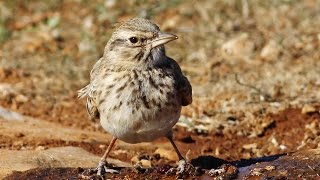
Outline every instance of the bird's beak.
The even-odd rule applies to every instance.
[[[160,45],[165,44],[171,41],[178,39],[179,38],[175,35],[167,33],[161,32],[159,32],[158,37],[151,42],[152,48],[156,47]]]

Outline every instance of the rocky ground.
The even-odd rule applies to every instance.
[[[293,0],[281,1],[212,1],[206,0],[198,2],[173,0],[164,2],[152,1],[121,1],[103,0],[86,1],[73,0],[69,1],[31,1],[0,1],[0,178],[11,179],[67,179],[88,178],[85,170],[96,165],[111,138],[100,126],[89,121],[87,117],[83,100],[78,100],[76,92],[88,82],[89,72],[93,64],[101,55],[115,23],[134,16],[148,17],[156,21],[161,29],[179,35],[179,40],[166,45],[168,55],[176,59],[191,82],[194,90],[194,101],[192,105],[184,108],[179,122],[174,129],[174,138],[182,152],[193,165],[204,169],[182,175],[181,178],[198,179],[211,179],[219,177],[223,179],[304,179],[318,179],[320,174],[319,153],[320,135],[320,53],[319,49],[320,45],[320,4],[317,0],[297,1]],[[174,179],[179,176],[164,174],[166,170],[176,165],[177,158],[167,139],[159,139],[154,142],[132,145],[118,141],[110,156],[110,162],[119,167],[122,173],[115,175],[108,174],[106,178],[117,179]],[[142,163],[143,168],[133,169],[132,164]],[[133,7],[125,9],[121,7]]]

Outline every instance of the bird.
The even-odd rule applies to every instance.
[[[104,49],[103,55],[94,65],[90,73],[90,82],[83,88],[78,91],[78,97],[82,98],[86,97],[86,106],[90,119],[99,121],[104,130],[113,136],[113,137],[98,165],[96,169],[98,175],[107,172],[114,172],[107,168],[107,158],[112,148],[117,140],[121,140],[125,142],[133,144],[143,142],[150,142],[161,137],[166,137],[172,145],[179,158],[177,173],[182,171],[188,163],[178,149],[173,139],[173,133],[172,129],[179,119],[181,112],[182,106],[186,106],[192,103],[192,86],[184,74],[176,61],[166,55],[165,44],[179,38],[175,35],[164,32],[152,21],[144,18],[133,18],[118,24],[107,43]]]

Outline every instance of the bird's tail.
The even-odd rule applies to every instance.
[[[89,84],[83,88],[79,90],[78,91],[78,98],[83,98],[88,95]]]

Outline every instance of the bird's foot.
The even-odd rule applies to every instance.
[[[212,169],[207,173],[211,176],[218,176],[226,172],[224,168],[220,168],[218,169]]]
[[[178,162],[178,166],[176,168],[172,168],[167,171],[166,174],[175,174],[179,175],[188,174],[193,174],[196,170],[196,168],[190,163],[183,159]]]
[[[119,172],[118,170],[112,169],[111,170],[112,166],[105,161],[107,160],[102,159],[99,162],[99,163],[96,169],[97,169],[97,175],[101,175],[100,176],[106,173],[118,174]]]
[[[211,169],[208,173],[208,175],[213,177],[216,178],[226,177],[230,177],[230,179],[233,179],[233,177],[236,178],[239,171],[237,167],[230,164],[224,164],[217,169]]]
[[[113,168],[110,163],[109,165],[106,161],[106,160],[101,159],[99,162],[98,166],[95,168],[88,169],[83,172],[82,174],[85,175],[94,175],[94,174],[98,176],[102,176],[107,173],[115,174],[119,174],[121,172],[119,171],[111,168]]]

